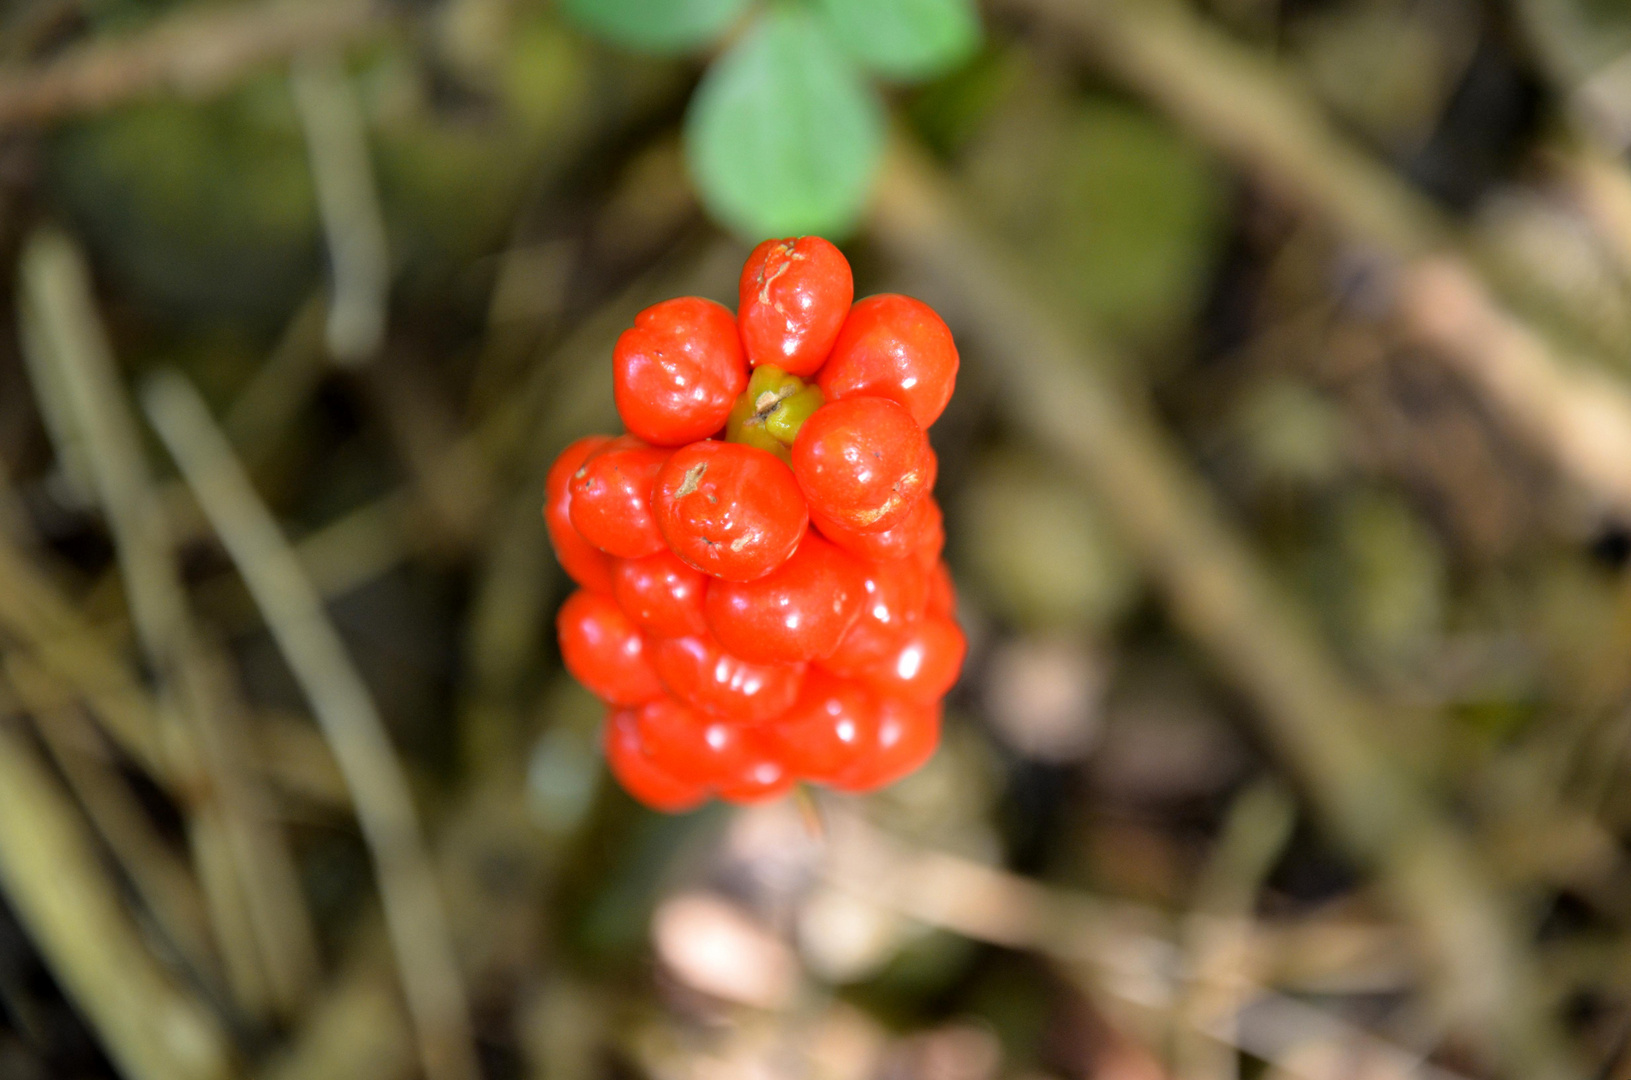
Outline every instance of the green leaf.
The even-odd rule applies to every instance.
[[[562,0],[563,9],[585,29],[615,44],[643,52],[684,52],[708,44],[721,36],[740,15],[751,0]]]
[[[821,5],[830,20],[843,47],[865,65],[880,74],[893,79],[917,80],[943,73],[969,57],[982,40],[979,19],[972,0],[821,0]]]
[[[880,103],[813,14],[801,8],[769,9],[707,73],[693,98],[686,122],[688,164],[707,207],[720,221],[749,238],[806,234],[840,235],[853,226],[865,200],[883,148],[884,122]]]

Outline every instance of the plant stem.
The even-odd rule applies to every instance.
[[[426,1074],[432,1080],[475,1080],[479,1076],[464,991],[435,875],[422,835],[409,786],[368,688],[295,555],[196,391],[180,374],[166,373],[152,379],[142,397],[150,418],[264,614],[267,626],[310,702],[346,782],[375,868],[387,924]]]

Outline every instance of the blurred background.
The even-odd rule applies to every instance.
[[[1616,0],[638,0],[2,0],[0,32],[0,1077],[165,1080],[1253,1080],[1626,1080],[1631,1065],[1631,10]],[[963,350],[958,394],[933,434],[969,658],[932,763],[884,794],[662,816],[639,809],[607,777],[597,751],[598,705],[560,669],[551,617],[567,591],[540,519],[544,470],[572,438],[614,430],[610,345],[642,306],[682,293],[734,302],[736,274],[753,241],[809,230],[841,241],[864,293],[908,291],[941,311]]]

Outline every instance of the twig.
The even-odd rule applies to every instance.
[[[1015,10],[1043,15],[1091,59],[1282,198],[1337,225],[1344,233],[1395,258],[1406,258],[1444,248],[1452,240],[1449,227],[1428,202],[1336,130],[1310,95],[1259,55],[1208,27],[1199,16],[1167,0],[1005,0]]]
[[[95,504],[95,486],[82,434],[75,423],[61,369],[54,361],[48,331],[24,290],[18,299],[18,327],[22,356],[27,368],[35,404],[54,451],[54,467],[68,499],[77,505],[88,506]]]
[[[29,238],[22,261],[22,276],[49,355],[58,372],[71,420],[81,439],[95,489],[113,534],[122,583],[142,647],[158,676],[161,712],[178,714],[185,730],[172,742],[197,798],[191,835],[228,970],[243,1001],[252,1005],[268,991],[277,1010],[289,1016],[301,1008],[318,972],[316,946],[292,856],[272,818],[269,801],[259,776],[251,769],[242,712],[191,613],[137,426],[96,309],[87,267],[66,236],[42,231]],[[225,849],[219,855],[210,848],[218,839]]]
[[[1631,392],[1619,381],[1589,366],[1560,367],[1543,340],[1532,330],[1502,310],[1480,283],[1452,258],[1429,258],[1415,261],[1401,277],[1396,300],[1402,330],[1410,339],[1429,347],[1497,408],[1518,431],[1562,469],[1624,517],[1631,517]]]
[[[1196,888],[1192,911],[1181,931],[1185,978],[1174,1012],[1202,1038],[1180,1029],[1172,1034],[1176,1080],[1232,1080],[1239,1075],[1234,1053],[1223,1048],[1232,1042],[1237,1016],[1249,995],[1252,915],[1259,888],[1290,836],[1295,819],[1295,802],[1274,780],[1262,780],[1245,789],[1231,804],[1221,835]],[[1218,1041],[1217,1031],[1230,1037]]]
[[[121,659],[110,643],[81,619],[70,601],[12,544],[0,540],[0,626],[27,644],[43,667],[72,685],[90,704],[97,717],[120,748],[160,784],[173,790],[178,784],[169,758],[162,750],[155,705],[128,664]]]
[[[412,535],[415,531],[409,498],[397,491],[351,510],[303,536],[296,547],[302,566],[321,595],[330,598],[342,596],[388,572],[415,553],[417,541]]]
[[[361,109],[339,58],[327,50],[313,50],[295,57],[289,82],[305,135],[309,162],[326,239],[331,275],[331,295],[326,318],[326,340],[330,354],[341,364],[358,365],[375,355],[385,332],[390,269],[386,230],[375,184]]]
[[[0,536],[0,629],[26,646],[34,664],[85,702],[119,751],[182,803],[192,798],[185,779],[174,775],[172,759],[160,751],[155,705],[130,665],[117,653],[109,626],[88,626],[58,587],[12,543]],[[308,573],[325,596],[339,595],[392,566],[404,555],[402,496],[386,496],[308,535],[297,550]],[[323,737],[301,721],[262,720],[255,756],[273,784],[321,806],[349,810],[349,799]]]
[[[1575,130],[1599,146],[1606,155],[1620,157],[1631,144],[1631,109],[1626,100],[1626,87],[1631,81],[1631,57],[1624,34],[1603,33],[1577,5],[1557,0],[1514,0],[1506,5],[1524,35],[1532,56],[1538,61],[1563,100],[1565,114]]]
[[[1093,489],[1163,592],[1175,623],[1209,651],[1222,672],[1255,702],[1265,736],[1299,777],[1328,826],[1355,856],[1379,869],[1382,885],[1430,944],[1449,998],[1472,1034],[1498,1047],[1509,1069],[1528,1080],[1574,1076],[1559,1035],[1533,999],[1530,965],[1506,910],[1460,835],[1450,829],[1423,795],[1387,758],[1369,733],[1386,729],[1378,707],[1358,692],[1320,648],[1311,621],[1278,589],[1216,507],[1210,493],[1148,413],[1101,373],[1133,366],[1111,362],[1107,346],[1067,332],[1023,287],[1024,270],[979,237],[940,180],[908,150],[898,147],[879,188],[870,228],[886,249],[928,281],[948,310],[960,311],[1000,375],[1006,405],[1018,423]]]
[[[382,9],[370,0],[277,0],[269,3],[244,4],[223,10],[188,7],[127,39],[83,44],[36,68],[0,75],[0,128],[43,124],[77,115],[105,110],[131,100],[171,93],[195,98],[224,88],[253,70],[313,47],[339,45],[362,37],[381,26]]]
[[[1170,0],[1007,0],[1012,7],[1045,15],[1098,63],[1277,194],[1336,225],[1348,237],[1384,256],[1399,272],[1398,313],[1407,333],[1429,338],[1537,450],[1621,515],[1631,518],[1631,487],[1620,451],[1631,444],[1631,409],[1620,392],[1595,401],[1603,381],[1561,357],[1554,345],[1496,302],[1472,260],[1458,250],[1456,232],[1424,198],[1343,136],[1286,74]],[[1478,299],[1461,308],[1467,317],[1449,327],[1411,293],[1421,277],[1424,271],[1441,292]],[[1523,337],[1527,362],[1494,372],[1481,370],[1480,345],[1491,338]],[[1613,356],[1623,351],[1623,342],[1599,342]],[[1577,435],[1576,427],[1591,429],[1590,447]],[[1522,277],[1524,266],[1501,268]],[[1577,327],[1590,339],[1595,328]]]
[[[1556,148],[1546,155],[1548,165],[1557,170],[1582,213],[1595,227],[1595,235],[1610,258],[1622,288],[1631,287],[1631,172],[1620,159],[1594,146],[1582,145]]]
[[[378,924],[371,921],[358,936],[365,940],[308,1014],[309,1020],[287,1049],[276,1055],[260,1072],[260,1080],[408,1080],[416,1074],[411,1031],[391,978],[389,962],[378,945]]]
[[[223,426],[248,467],[256,468],[294,423],[329,369],[324,348],[324,330],[327,320],[327,301],[320,292],[315,292],[298,306],[273,350],[234,400],[223,419]]]
[[[270,784],[284,796],[326,816],[336,814],[348,817],[352,812],[349,793],[329,747],[321,732],[305,717],[274,712],[261,714],[255,726],[256,747],[260,764]]]
[[[20,650],[4,655],[4,669],[11,687],[30,714],[41,739],[89,819],[131,881],[136,892],[173,949],[201,982],[220,989],[219,961],[207,929],[205,904],[189,868],[157,833],[129,785],[112,764],[101,735],[83,715],[70,690]]]
[[[398,490],[361,505],[306,533],[294,546],[303,568],[319,595],[330,602],[389,572],[424,548],[424,529],[420,528],[410,497]],[[198,609],[209,613],[215,625],[230,634],[258,622],[259,616],[238,577],[228,570],[200,581],[191,591]],[[198,510],[192,494],[177,482],[182,498],[168,499],[173,513],[188,516],[187,535],[208,535],[209,526]],[[116,618],[98,625],[114,636],[123,627]]]
[[[142,401],[152,422],[265,615],[268,628],[308,698],[345,778],[375,867],[387,923],[427,1076],[432,1080],[475,1080],[477,1073],[466,1002],[432,865],[426,852],[408,784],[369,691],[294,554],[196,391],[177,373],[157,375],[145,388]]]
[[[1175,980],[1182,972],[1170,922],[1151,909],[1056,888],[949,853],[909,845],[870,825],[853,811],[831,802],[827,805],[830,837],[822,873],[833,886],[919,922],[976,940],[1047,955],[1077,977],[1085,975],[1092,988],[1136,1009],[1166,1012],[1179,1002]],[[1393,1067],[1382,1075],[1417,1076],[1427,1080],[1462,1080],[1457,1075],[1422,1062],[1420,1057],[1335,1015],[1240,978],[1240,1007],[1203,1032],[1219,1042],[1274,1063],[1301,1080],[1326,1080],[1327,1073],[1311,1073],[1288,1059],[1289,1053],[1310,1038],[1321,1038],[1353,1051],[1354,1057]]]
[[[0,721],[0,885],[64,990],[95,1029],[111,1059],[129,1080],[223,1080],[233,1074],[228,1041],[205,1006],[172,981],[146,950],[120,902],[117,888],[101,866],[82,821],[31,745],[7,722]]]

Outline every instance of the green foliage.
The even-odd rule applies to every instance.
[[[726,225],[749,236],[813,233],[836,235],[851,227],[862,206],[883,147],[884,119],[878,100],[815,16],[801,8],[779,7],[768,11],[710,70],[696,93],[687,119],[686,136],[689,165],[706,205]]]
[[[747,6],[749,0],[562,0],[563,9],[585,28],[617,45],[644,52],[683,52],[709,44],[727,30]]]
[[[879,74],[893,79],[916,80],[943,73],[972,55],[981,39],[978,15],[970,0],[821,0],[821,7],[830,20],[839,42],[851,55]]]
[[[741,36],[710,66],[693,99],[685,122],[689,167],[704,204],[719,221],[747,238],[804,233],[840,235],[855,225],[880,160],[885,126],[882,107],[857,65],[889,79],[914,80],[942,74],[974,53],[981,39],[979,20],[971,0],[811,0],[771,4],[756,14]],[[646,52],[681,52],[716,41],[739,20],[749,0],[562,0],[566,11],[583,26],[615,44]]]

